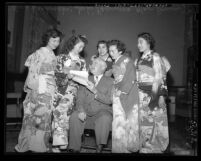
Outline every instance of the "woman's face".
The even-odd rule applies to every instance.
[[[104,44],[99,44],[98,47],[98,52],[100,56],[105,56],[103,55],[107,54],[107,48],[106,44],[102,43]]]
[[[138,40],[138,44],[137,45],[140,52],[144,52],[150,50],[150,44],[143,38],[139,37]]]
[[[73,53],[75,54],[79,54],[83,49],[85,45],[84,42],[80,41],[79,41],[74,47],[72,50]]]
[[[59,46],[60,42],[60,37],[55,37],[57,38],[50,37],[50,38],[47,45],[53,50],[57,48]]]
[[[116,60],[121,54],[123,52],[119,51],[118,50],[116,45],[111,45],[109,48],[109,53],[112,58],[112,59]]]

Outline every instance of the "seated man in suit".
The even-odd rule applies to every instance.
[[[104,76],[103,72],[104,73],[107,67],[106,63],[100,58],[97,58],[93,60],[91,67],[90,65],[90,70],[93,75],[89,76],[88,86],[84,86],[80,85],[76,102],[76,110],[72,114],[69,121],[70,125],[69,146],[69,152],[79,152],[81,147],[81,137],[84,131],[86,120],[90,117],[94,117],[94,127],[95,131],[97,148],[96,151],[97,153],[102,152],[103,145],[107,144],[109,133],[111,127],[112,119],[112,106],[109,106],[112,104],[111,97],[111,93],[113,85],[113,79],[110,77]]]

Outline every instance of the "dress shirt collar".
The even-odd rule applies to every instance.
[[[94,75],[94,80],[97,85],[101,78],[102,78],[103,74],[96,76]],[[96,77],[98,77],[98,79],[96,80]],[[97,81],[97,82],[96,82]]]

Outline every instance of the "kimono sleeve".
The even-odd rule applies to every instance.
[[[131,62],[130,58],[126,66],[126,71],[121,82],[120,81],[120,85],[119,87],[121,88],[119,88],[122,93],[125,94],[129,94],[130,91],[132,87],[135,82],[136,76],[135,71],[135,67],[132,61]]]
[[[31,89],[36,89],[34,90],[38,89],[39,83],[39,73],[41,65],[43,61],[43,57],[41,56],[40,51],[37,51],[35,52],[28,57],[25,63],[25,67],[26,65],[29,69],[28,75],[25,82],[25,86],[24,89],[26,93],[26,87],[30,88]]]

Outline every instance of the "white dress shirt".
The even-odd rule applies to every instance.
[[[94,75],[95,86],[97,86],[98,82],[99,82],[103,75],[103,74],[96,76]]]

